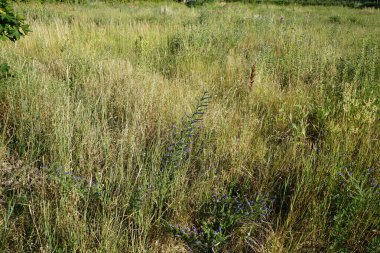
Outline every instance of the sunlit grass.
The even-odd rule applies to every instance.
[[[353,205],[355,216],[346,213],[354,202],[347,196],[339,202],[342,213],[335,209],[341,171],[346,166],[358,176],[369,168],[374,168],[373,179],[379,180],[379,172],[380,12],[374,9],[354,9],[339,7],[314,7],[230,4],[214,3],[195,8],[169,2],[165,3],[136,3],[109,5],[98,3],[83,6],[56,4],[18,4],[16,10],[23,13],[31,27],[32,33],[15,43],[1,42],[0,61],[9,63],[13,77],[0,80],[0,252],[186,252],[186,245],[166,230],[162,220],[185,227],[197,223],[199,211],[213,195],[224,195],[231,182],[240,185],[245,194],[267,198],[272,211],[266,225],[251,221],[236,229],[221,248],[221,252],[333,252],[344,247],[355,252],[363,252],[377,246],[379,206],[371,203],[380,203],[375,193],[359,202],[369,206],[371,215]],[[177,167],[173,177],[163,183],[162,168],[165,155],[173,140],[173,125],[179,126],[185,115],[191,115],[205,90],[209,92],[211,99],[202,121],[199,135],[184,163]],[[58,168],[99,184],[102,194],[85,190],[69,177],[53,177],[44,168]],[[338,222],[348,216],[356,224],[344,226]],[[253,63],[255,67],[254,80],[250,80]],[[363,182],[362,191],[371,191]],[[261,233],[253,233],[260,225]]]

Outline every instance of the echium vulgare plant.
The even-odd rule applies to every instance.
[[[55,168],[43,167],[43,170],[48,173],[48,178],[53,182],[58,182],[65,191],[70,191],[75,190],[82,195],[86,195],[90,193],[92,195],[96,196],[100,196],[104,193],[103,186],[95,180],[92,179],[90,180],[82,176],[76,176],[73,172],[67,171],[62,167],[56,166]]]
[[[160,217],[165,212],[170,192],[170,185],[175,178],[175,173],[189,161],[191,150],[197,140],[200,133],[202,119],[209,104],[210,96],[206,90],[199,100],[193,112],[190,116],[184,116],[181,123],[178,126],[174,125],[173,130],[173,140],[168,146],[162,160],[160,169],[157,173],[156,180],[151,190],[155,189],[158,193],[158,196],[156,205],[156,214]],[[139,189],[138,191],[144,192],[147,189]],[[140,193],[136,194],[140,196]]]
[[[333,200],[333,207],[330,233],[331,243],[331,249],[335,252],[380,252],[380,184],[378,171],[371,167],[358,172],[351,166],[343,168],[338,177],[337,185]]]
[[[265,222],[271,210],[267,206],[267,201],[258,197],[249,198],[246,194],[243,194],[238,191],[229,190],[228,194],[218,197],[214,195],[209,203],[205,204],[197,215],[199,219],[195,224],[190,227],[180,227],[177,225],[167,224],[169,231],[184,241],[192,252],[200,252],[204,253],[209,252],[217,252],[221,249],[222,245],[228,241],[231,237],[233,230],[242,225],[248,222],[262,223]]]
[[[184,164],[189,157],[192,146],[195,142],[199,134],[200,129],[202,120],[209,103],[210,97],[207,90],[200,99],[194,111],[191,116],[185,116],[182,120],[182,124],[178,130],[176,125],[174,125],[173,130],[173,142],[169,146],[164,156],[162,168],[162,172],[167,173],[172,177],[174,172]]]

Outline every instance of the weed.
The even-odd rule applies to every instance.
[[[376,178],[374,169],[370,168],[363,173],[353,173],[349,168],[345,167],[343,171],[339,173],[339,183],[333,201],[335,209],[331,231],[331,235],[333,240],[331,248],[337,252],[363,251],[365,248],[369,249],[376,245],[377,230],[380,226],[380,222],[378,218],[380,214],[380,184]]]

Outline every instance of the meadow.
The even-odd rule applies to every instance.
[[[212,3],[190,8],[176,2],[109,4],[95,2],[85,5],[22,3],[15,4],[16,11],[25,17],[32,31],[19,41],[0,41],[0,62],[7,62],[10,67],[0,77],[0,252],[331,252],[380,252],[380,50],[380,9],[340,7],[228,3]]]

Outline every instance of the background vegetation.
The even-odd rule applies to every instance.
[[[17,42],[3,41],[0,48],[0,62],[7,61],[12,65],[11,74],[0,78],[0,252],[186,252],[191,251],[206,252],[380,252],[380,170],[379,114],[380,70],[379,46],[380,30],[379,10],[336,7],[257,5],[214,3],[195,8],[169,2],[164,4],[147,3],[70,5],[29,3],[17,5],[17,11],[23,14],[34,32]]]
[[[191,3],[191,5],[201,5],[206,3],[223,2],[236,2],[260,4],[270,4],[287,5],[291,4],[310,5],[320,5],[333,6],[331,5],[340,6],[346,6],[358,8],[370,7],[374,7],[379,8],[380,6],[378,0],[224,0],[226,1],[218,0],[172,0],[175,2]],[[75,3],[86,4],[90,3],[97,2],[96,0],[12,0],[18,2],[28,2],[51,3]],[[122,3],[139,2],[134,0],[103,0],[100,2],[113,3]],[[148,0],[148,2],[166,2],[166,0]],[[144,0],[140,1],[144,3]]]

